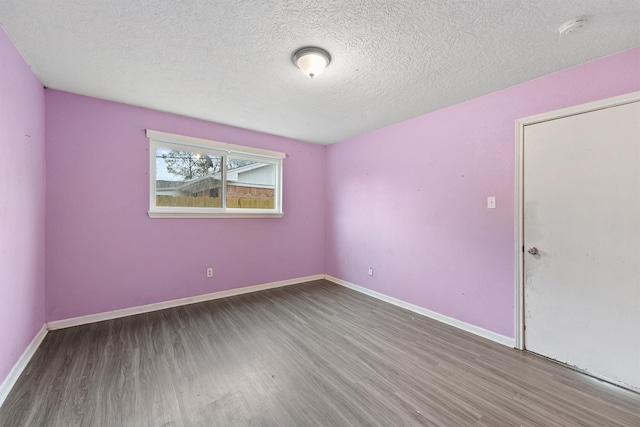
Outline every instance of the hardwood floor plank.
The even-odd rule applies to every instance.
[[[325,281],[307,283],[50,332],[0,409],[1,427],[28,426],[167,426],[184,427],[207,426],[366,426],[640,426],[640,395],[594,379],[533,354],[517,351]]]

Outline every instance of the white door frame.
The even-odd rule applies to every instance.
[[[516,149],[515,180],[515,207],[514,211],[515,217],[514,251],[515,293],[515,341],[517,349],[524,350],[524,243],[524,181],[523,177],[524,169],[524,130],[525,126],[547,121],[627,104],[640,101],[640,90],[623,95],[583,104],[532,116],[516,120]]]

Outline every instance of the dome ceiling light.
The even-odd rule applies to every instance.
[[[315,47],[305,47],[295,52],[292,59],[294,64],[306,75],[312,78],[322,73],[326,67],[330,64],[331,58],[328,52],[323,49]]]

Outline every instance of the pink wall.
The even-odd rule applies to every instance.
[[[47,174],[47,227],[46,238],[47,260],[47,320],[56,320],[262,283],[324,273],[324,240],[325,147],[178,116],[52,90],[46,90]],[[145,135],[146,128],[285,152],[289,155],[284,164],[284,219],[151,219],[147,216],[149,188],[148,141]],[[205,268],[214,267],[214,279],[205,278]]]
[[[45,198],[44,89],[0,27],[0,238],[0,384],[5,379],[13,366],[45,322],[44,285]]]
[[[514,337],[514,199],[515,119],[578,104],[640,90],[640,48],[636,48],[447,108],[330,146],[327,151],[327,176],[328,182],[326,252],[327,274],[492,331],[510,337]],[[497,209],[486,208],[486,196],[497,196]],[[374,276],[367,276],[367,266],[374,266]]]

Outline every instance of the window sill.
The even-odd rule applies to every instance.
[[[151,218],[281,218],[285,215],[282,213],[254,212],[256,213],[248,212],[168,212],[148,211],[148,216]]]

